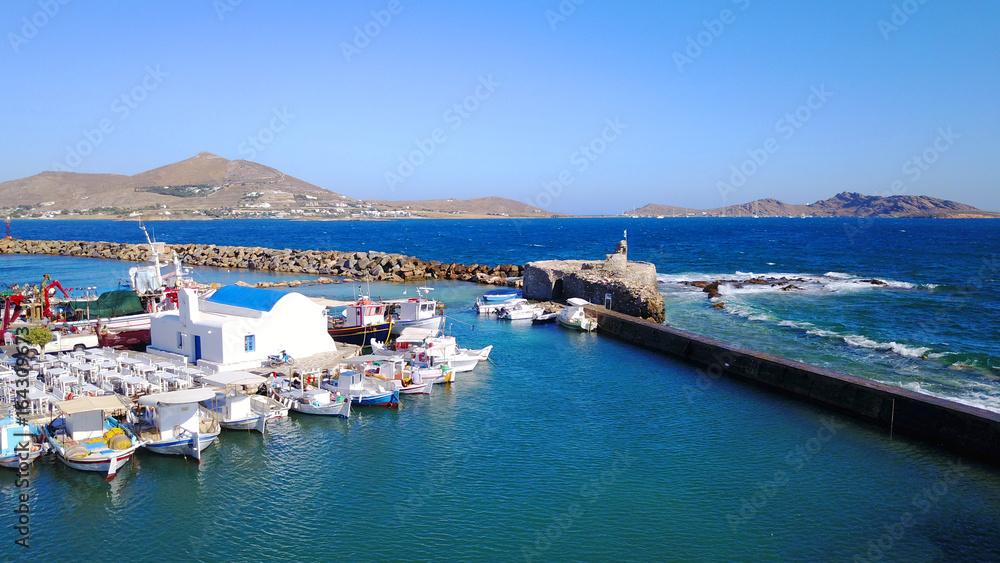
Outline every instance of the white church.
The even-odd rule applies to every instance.
[[[186,357],[188,362],[217,371],[255,367],[265,364],[268,356],[285,351],[294,358],[301,358],[324,352],[336,351],[336,345],[328,333],[325,307],[298,293],[230,285],[218,289],[204,299],[198,299],[194,289],[181,289],[178,294],[178,310],[155,313],[151,320],[151,345],[146,349],[154,354],[158,351]]]

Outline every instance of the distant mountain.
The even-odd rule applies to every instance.
[[[768,217],[869,217],[926,218],[1000,218],[1000,213],[980,210],[972,206],[952,201],[926,196],[897,195],[893,196],[873,196],[845,191],[831,198],[809,204],[790,204],[771,198],[758,200],[743,204],[704,210],[696,210],[656,204],[650,204],[625,214],[641,216],[693,216],[724,217],[745,216]]]
[[[445,214],[449,215],[490,216],[511,216],[548,217],[552,215],[550,212],[510,199],[498,197],[484,197],[463,200],[454,198],[429,200],[401,201],[370,200],[370,203],[394,209],[403,209],[423,215],[434,215]]]
[[[230,217],[257,216],[282,216],[320,218],[437,217],[463,216],[468,217],[507,216],[550,217],[550,212],[509,199],[495,197],[392,202],[353,199],[313,185],[266,166],[245,160],[229,160],[205,151],[191,158],[131,176],[108,174],[90,174],[67,172],[44,172],[27,178],[0,183],[0,209],[17,216],[40,216],[51,217],[88,216],[96,211],[103,215],[124,216],[141,214],[146,217],[172,215],[202,215]]]

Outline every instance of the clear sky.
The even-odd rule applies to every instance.
[[[220,0],[123,3],[38,0],[0,3],[1,73],[0,182],[51,170],[133,174],[208,151],[230,159],[248,158],[349,197],[393,200],[499,195],[569,214],[616,213],[651,202],[703,209],[768,197],[806,204],[846,190],[878,195],[897,193],[941,197],[1000,211],[1000,31],[1000,2],[915,0],[637,2],[601,0],[469,2],[410,0],[283,2]]]

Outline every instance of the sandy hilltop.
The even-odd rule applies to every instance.
[[[29,177],[0,183],[0,214],[17,218],[73,219],[78,218],[153,219],[265,218],[338,219],[425,218],[491,218],[506,217],[529,218],[569,217],[510,199],[499,197],[397,201],[355,199],[309,183],[267,166],[244,160],[231,160],[203,151],[191,158],[134,175],[46,172]],[[968,205],[931,197],[902,195],[883,197],[844,192],[826,200],[800,205],[769,199],[712,209],[699,210],[652,203],[624,213],[631,216],[658,217],[880,217],[997,218],[1000,213],[984,211]]]

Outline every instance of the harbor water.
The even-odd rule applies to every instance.
[[[435,282],[433,296],[446,304],[447,327],[466,348],[494,344],[491,360],[428,397],[406,396],[401,410],[356,409],[348,421],[294,415],[270,425],[265,435],[227,431],[204,454],[203,464],[141,452],[112,481],[66,468],[52,457],[36,460],[28,487],[15,487],[13,471],[0,472],[0,560],[143,557],[201,561],[314,560],[713,560],[976,561],[1000,559],[1000,471],[925,443],[736,381],[709,376],[674,360],[599,335],[477,317],[469,308],[485,288],[463,282]],[[621,219],[339,222],[246,221],[150,223],[160,241],[406,253],[430,261],[501,264],[553,258],[602,258],[628,230],[629,259],[655,262],[667,303],[667,323],[736,344],[1000,411],[1000,221],[798,219]],[[0,256],[0,283],[38,282],[46,272],[66,287],[112,289],[132,265],[112,261],[44,256]],[[93,221],[13,221],[16,238],[142,242],[134,223]],[[756,278],[790,279],[797,288],[725,284],[717,301],[685,282]],[[197,269],[194,278],[206,282],[305,279],[302,275]],[[15,545],[19,494],[30,492],[30,548]],[[358,287],[350,283],[297,288],[310,295],[349,299]],[[415,286],[372,284],[363,289],[386,298],[415,293]]]

